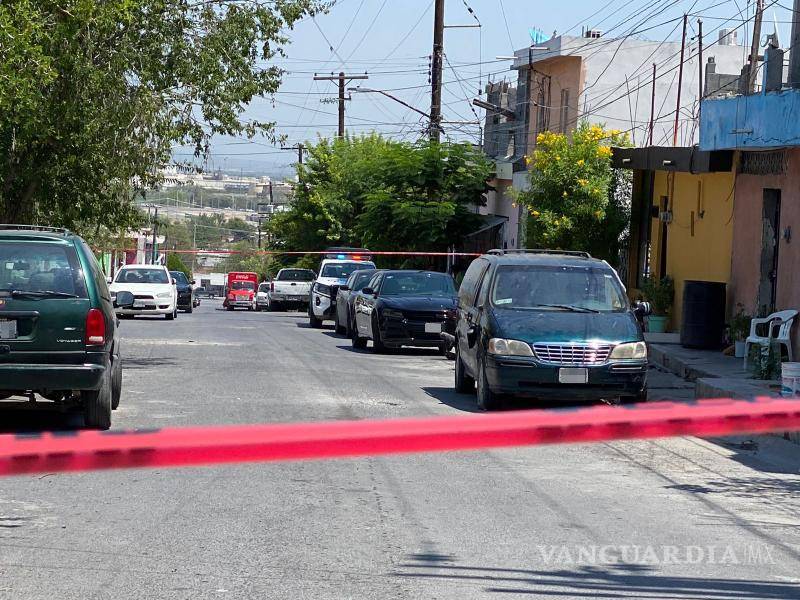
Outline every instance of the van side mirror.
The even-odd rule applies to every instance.
[[[350,290],[350,287],[346,285],[340,285],[338,289],[343,291],[347,291]]]
[[[643,319],[643,318],[652,314],[652,308],[650,303],[645,301],[637,302],[634,309],[634,313],[639,320]]]
[[[174,278],[172,278],[171,281],[172,285],[176,285],[177,283],[176,279]]]
[[[362,289],[362,293],[365,295],[375,295],[375,291],[370,287],[365,287]]]
[[[131,292],[127,291],[120,291],[116,293],[113,305],[117,308],[131,308],[134,303],[134,296]]]
[[[190,282],[191,285],[195,285],[196,282],[193,278]]]

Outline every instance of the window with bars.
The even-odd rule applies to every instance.
[[[560,112],[560,133],[564,134],[568,131],[569,115],[569,111],[570,89],[561,89]]]
[[[761,152],[745,151],[741,152],[740,156],[739,173],[753,175],[780,175],[785,173],[787,168],[787,159],[785,150]]]

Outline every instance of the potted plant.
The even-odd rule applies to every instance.
[[[750,332],[751,322],[752,316],[744,312],[743,304],[737,304],[738,311],[731,319],[729,326],[730,337],[734,342],[736,358],[743,358],[745,354],[745,341]]]
[[[650,277],[644,280],[641,290],[646,300],[651,303],[652,313],[647,319],[648,327],[648,331],[654,333],[662,333],[666,331],[666,324],[668,319],[668,315],[673,303],[674,295],[674,283],[671,277],[665,276],[660,280]]]

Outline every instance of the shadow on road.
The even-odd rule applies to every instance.
[[[470,394],[462,394],[457,392],[451,387],[423,387],[422,390],[429,396],[437,400],[443,404],[462,411],[475,413],[480,411],[476,403],[475,396]]]
[[[410,555],[409,562],[399,564],[391,576],[411,579],[446,580],[464,583],[473,582],[485,592],[525,595],[530,594],[537,597],[580,598],[658,597],[663,598],[719,598],[744,600],[798,598],[798,584],[763,580],[706,577],[693,577],[660,575],[652,565],[637,563],[606,564],[584,566],[567,563],[564,568],[523,569],[456,565],[450,557]]]
[[[2,416],[0,420],[0,433],[4,434],[11,433],[19,434],[52,431],[71,431],[83,428],[83,415],[79,412],[63,412],[47,401],[36,402],[36,408],[30,408],[29,404],[23,400],[19,401],[0,401],[0,409]]]

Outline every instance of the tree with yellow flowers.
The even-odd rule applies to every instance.
[[[583,122],[572,134],[571,139],[562,133],[542,132],[537,137],[535,151],[526,159],[530,170],[530,189],[520,195],[520,201],[527,206],[530,215],[527,227],[527,247],[590,251],[594,255],[612,261],[617,259],[621,242],[629,221],[629,205],[620,189],[626,187],[626,173],[616,173],[611,164],[611,146],[630,146],[627,134]]]

